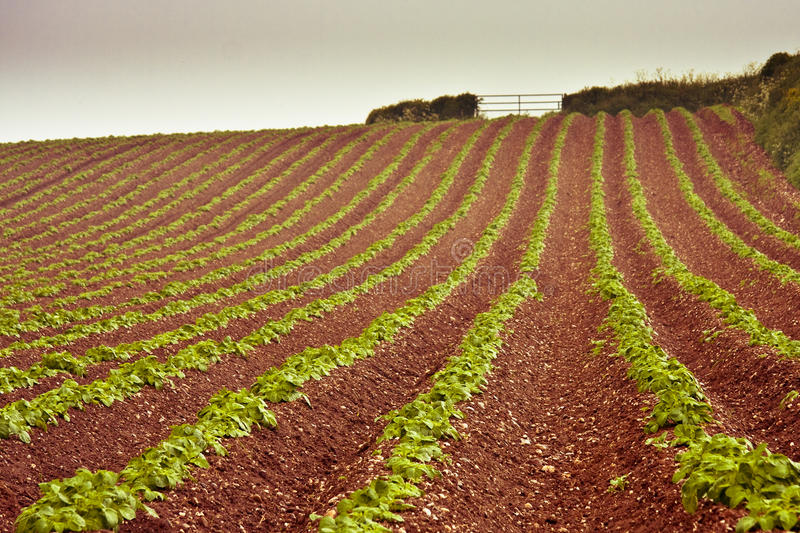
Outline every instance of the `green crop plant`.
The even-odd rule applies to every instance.
[[[158,338],[163,341],[156,344],[141,341],[120,345],[115,348],[101,346],[88,349],[85,356],[77,358],[65,352],[60,353],[56,362],[41,362],[29,367],[25,372],[14,367],[0,368],[0,394],[17,388],[34,385],[39,378],[52,375],[60,371],[66,371],[74,373],[73,368],[78,368],[82,373],[88,365],[103,361],[128,359],[136,351],[144,350],[150,351],[173,342],[173,336],[168,334]],[[229,287],[219,289],[214,293],[205,293],[197,294],[187,301],[172,301],[157,311],[146,315],[139,312],[131,312],[91,324],[75,326],[66,333],[61,335],[64,341],[72,341],[79,336],[110,331],[122,327],[128,327],[147,321],[153,321],[187,311],[194,307],[204,305],[254,289],[268,279],[267,272],[251,276],[242,282]],[[363,193],[375,188],[392,174],[428,128],[420,131],[409,140],[398,155],[388,167],[371,181]],[[224,316],[237,316],[229,307],[225,314],[217,315],[207,314],[195,323],[197,327],[192,333],[201,334],[223,326],[228,323]],[[288,264],[273,268],[269,274],[275,276],[288,272],[307,261],[319,257],[321,249],[304,254]],[[252,312],[259,301],[271,301],[262,297],[244,302],[243,306]],[[434,146],[440,147],[444,136]],[[16,343],[15,348],[19,349],[23,343]],[[30,348],[34,345],[29,342],[24,347]],[[298,296],[288,291],[289,296]],[[353,226],[352,230],[357,230],[359,226]],[[338,243],[330,242],[329,247]],[[422,169],[418,164],[416,171]],[[45,354],[45,358],[54,354]]]
[[[393,475],[375,478],[365,487],[337,503],[337,517],[312,515],[313,519],[319,519],[319,531],[326,533],[345,531],[391,531],[379,522],[402,522],[402,517],[397,512],[411,507],[402,500],[422,495],[416,486],[424,477],[433,478],[439,474],[428,462],[444,459],[439,440],[459,437],[449,418],[463,418],[463,414],[455,405],[481,392],[486,383],[485,374],[491,369],[491,361],[500,351],[505,325],[521,302],[533,298],[540,298],[534,278],[522,276],[494,301],[489,311],[479,314],[459,346],[459,354],[451,358],[445,367],[434,375],[432,388],[401,408],[384,415],[389,422],[378,441],[397,440],[386,463]],[[573,115],[569,115],[563,122],[554,147],[544,199],[529,232],[524,254],[520,262],[520,271],[537,268],[556,195],[560,156]],[[513,188],[502,211],[489,227],[501,231],[516,204],[527,166],[524,154],[528,154],[537,134],[535,130],[529,137],[523,154],[520,158]],[[488,253],[492,236],[488,228],[474,249]]]
[[[660,125],[665,144],[666,156],[678,180],[679,186],[687,202],[697,213],[711,231],[730,247],[732,251],[741,257],[749,258],[760,268],[770,273],[783,283],[791,282],[795,284],[800,284],[800,274],[788,265],[776,261],[769,258],[761,252],[748,245],[715,216],[713,212],[695,191],[691,180],[686,173],[673,145],[672,136],[663,112],[659,110],[654,112]],[[772,228],[773,232],[778,228],[769,226],[765,219],[761,221],[767,229]],[[706,150],[702,154],[711,158],[711,153]],[[708,158],[704,158],[706,165],[710,164]],[[787,233],[783,237],[787,239],[792,235]],[[739,202],[738,207],[743,208],[743,202]]]
[[[64,416],[71,407],[81,408],[86,403],[100,403],[107,405],[133,395],[148,383],[149,376],[156,374],[160,380],[183,376],[183,369],[201,369],[218,360],[221,354],[252,351],[255,346],[267,344],[289,333],[297,320],[309,320],[348,303],[385,280],[399,274],[431,249],[440,237],[452,228],[458,220],[464,217],[470,205],[476,200],[488,177],[485,171],[478,176],[456,212],[444,221],[435,225],[424,238],[398,261],[369,277],[360,285],[311,302],[304,307],[292,309],[281,319],[269,321],[257,330],[236,341],[227,340],[220,342],[207,340],[184,348],[161,364],[152,357],[121,365],[106,379],[79,386],[72,380],[67,380],[57,389],[50,390],[29,401],[22,400],[4,405],[0,410],[0,439],[16,435],[25,440],[29,439],[27,429],[34,426],[45,427],[51,423],[57,423],[58,416]],[[445,196],[467,154],[471,150],[484,128],[480,128],[473,135],[447,170],[439,186],[420,211],[397,226],[391,234],[328,273],[298,285],[269,292],[241,305],[227,308],[216,315],[206,315],[193,324],[187,324],[175,330],[159,334],[146,341],[138,341],[117,347],[116,352],[149,352],[157,347],[175,343],[215,329],[235,318],[244,318],[277,302],[295,296],[312,288],[321,287],[355,267],[364,263],[395,242],[397,238],[419,224]],[[509,125],[497,137],[486,157],[491,162],[494,153],[508,130]]]
[[[219,440],[225,437],[236,437],[248,434],[254,425],[275,426],[274,415],[266,409],[264,401],[285,401],[303,396],[289,392],[290,398],[270,399],[276,390],[277,382],[269,372],[250,389],[232,393],[224,389],[215,395],[209,403],[198,415],[198,422],[192,426],[176,426],[168,439],[144,452],[140,457],[131,461],[121,473],[123,481],[117,486],[126,494],[150,500],[163,497],[162,491],[173,487],[188,475],[191,466],[208,466],[202,451],[211,446],[218,453],[225,454]],[[477,199],[486,182],[495,153],[512,126],[512,121],[499,133],[486,156],[481,170],[458,210],[446,222],[435,225],[420,243],[399,262],[365,282],[366,290],[380,282],[383,277],[399,273],[429,249],[461,218],[466,215],[470,205]],[[392,322],[397,328],[409,323],[399,315],[389,323],[385,312],[360,337],[370,343],[386,341],[393,335],[385,328]],[[52,513],[54,502],[44,499],[26,508],[17,523],[18,531],[28,531],[22,527]],[[485,126],[473,135],[445,173],[446,181],[452,183],[468,152]],[[289,391],[298,385],[298,376],[288,371],[285,363],[281,371],[286,381],[284,389]],[[64,502],[63,508],[57,508],[56,512],[71,515],[80,512],[72,502]],[[214,353],[216,342],[205,340],[204,349]],[[450,288],[460,282],[461,277],[450,275],[449,284]],[[488,248],[484,246],[472,255],[486,255]],[[72,479],[50,482],[56,485],[75,482]],[[321,378],[323,374],[313,371],[307,378]],[[305,360],[303,353],[294,357],[299,362]],[[335,295],[333,300],[344,300]],[[503,214],[508,217],[507,209]]]
[[[765,234],[774,236],[793,248],[800,250],[800,237],[797,235],[778,226],[759,211],[745,198],[737,191],[732,182],[725,174],[711,152],[710,148],[705,141],[704,136],[691,114],[683,108],[677,109],[685,120],[691,132],[697,148],[697,153],[705,166],[707,174],[711,176],[722,195],[736,205],[747,218],[758,226]]]

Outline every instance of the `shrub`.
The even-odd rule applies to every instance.
[[[763,78],[772,78],[782,66],[791,61],[792,56],[785,52],[779,52],[772,55],[763,66],[759,74]]]
[[[366,124],[372,124],[381,122],[404,121],[411,121],[415,122],[431,120],[444,120],[473,118],[476,114],[478,105],[478,97],[468,92],[457,96],[441,96],[429,102],[421,99],[402,101],[398,103],[372,110],[366,120]]]

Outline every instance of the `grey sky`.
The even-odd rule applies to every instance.
[[[436,97],[441,94],[511,92],[569,92],[593,85],[607,85],[634,79],[637,70],[663,67],[678,75],[691,69],[700,72],[740,72],[747,63],[765,61],[773,52],[800,50],[800,1],[708,0],[674,0],[667,2],[580,0],[537,2],[498,0],[461,2],[356,0],[228,1],[186,0],[0,0],[0,141],[134,133],[252,129],[362,122],[370,109],[404,99]]]

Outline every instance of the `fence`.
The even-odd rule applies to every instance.
[[[523,114],[532,111],[560,111],[562,108],[563,95],[559,93],[540,93],[538,94],[498,94],[478,95],[478,113],[499,112]],[[528,107],[532,105],[536,107]]]

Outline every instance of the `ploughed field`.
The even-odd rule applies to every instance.
[[[800,362],[800,198],[754,143],[751,124],[728,108],[686,112],[530,118],[31,142],[0,146],[0,530],[243,531],[719,531],[800,527]]]

